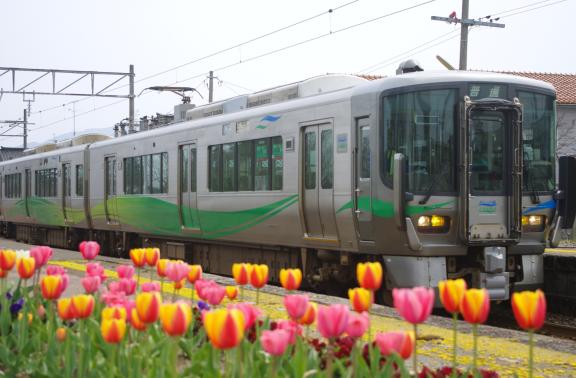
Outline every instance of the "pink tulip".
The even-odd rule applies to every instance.
[[[290,318],[294,320],[300,319],[306,311],[308,305],[309,299],[307,295],[288,295],[284,297],[284,305]]]
[[[251,328],[261,314],[261,311],[256,307],[248,303],[242,302],[238,303],[232,304],[227,307],[230,309],[238,309],[243,312],[245,323],[245,331]]]
[[[98,291],[101,284],[101,281],[99,276],[87,276],[81,279],[81,283],[85,290],[86,294],[90,294],[94,293]]]
[[[102,295],[102,300],[105,302],[107,306],[124,306],[127,300],[127,298],[124,292],[119,290],[117,291],[108,291],[103,294]],[[113,282],[118,286],[119,286],[117,282]]]
[[[289,344],[290,335],[288,331],[281,329],[277,329],[272,331],[268,330],[264,330],[260,339],[261,344],[264,351],[269,354],[275,356],[280,356],[284,353],[286,349]]]
[[[370,320],[369,316],[367,312],[363,312],[361,313],[351,313],[349,318],[347,327],[346,332],[350,337],[355,338],[361,338],[368,329],[370,324]]]
[[[414,324],[418,324],[424,322],[430,316],[434,302],[434,292],[432,288],[417,287],[412,289],[393,289],[393,298],[394,306],[401,316],[408,322]]]
[[[84,242],[80,243],[79,249],[84,259],[89,260],[91,260],[95,258],[99,254],[100,250],[100,246],[97,242],[93,241],[82,241]]]
[[[226,294],[226,289],[222,286],[218,285],[214,285],[214,286],[204,288],[203,290],[203,294],[204,298],[210,305],[215,306],[220,304]]]
[[[106,277],[104,269],[99,263],[89,263],[87,264],[86,265],[86,274],[89,276],[99,276],[102,282],[106,281]]]
[[[302,329],[300,325],[294,321],[292,320],[279,320],[277,323],[277,329],[279,329],[287,331],[289,335],[289,343],[291,344],[295,344],[297,335],[298,336],[302,336]]]
[[[59,266],[51,265],[46,268],[46,274],[49,275],[60,275],[62,279],[61,282],[62,287],[62,291],[65,291],[68,286],[69,282],[69,277],[66,271],[63,267]]]
[[[147,282],[142,284],[141,287],[142,292],[160,292],[161,290],[161,288],[160,283],[154,281],[152,282]]]
[[[338,337],[345,332],[348,324],[349,310],[347,306],[342,304],[335,304],[328,306],[321,306],[318,311],[317,324],[318,330],[323,337],[330,339]]]
[[[122,291],[127,295],[129,296],[133,294],[136,290],[137,284],[136,280],[130,278],[130,279],[126,278],[122,278],[119,280],[120,290]]]
[[[409,358],[413,351],[415,345],[413,332],[389,332],[387,333],[377,333],[375,339],[376,343],[379,348],[382,355],[387,356],[393,353],[397,353],[401,358],[405,359]]]
[[[52,248],[51,248],[47,246],[37,246],[39,247],[34,247],[30,249],[30,257],[34,257],[36,269],[38,269],[45,265],[53,254]]]
[[[194,286],[199,298],[203,299],[201,300],[206,300],[206,298],[204,294],[204,290],[209,287],[212,287],[218,284],[211,280],[202,280],[200,279],[195,282]]]
[[[133,266],[131,265],[119,265],[116,269],[119,278],[122,279],[122,278],[131,279],[134,275],[135,271]]]
[[[166,267],[166,275],[171,281],[175,282],[179,282],[187,277],[190,270],[190,266],[182,261],[177,261],[175,262],[169,262]]]

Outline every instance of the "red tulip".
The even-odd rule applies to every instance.
[[[360,287],[373,291],[377,290],[381,287],[383,275],[383,270],[381,264],[378,262],[368,262],[364,263],[357,263],[357,279]]]
[[[298,323],[302,325],[308,325],[306,326],[313,324],[316,318],[317,311],[317,307],[316,303],[310,302],[309,301],[305,312],[303,316],[299,319],[298,318]]]
[[[107,343],[111,343],[115,344],[120,342],[123,339],[126,332],[126,323],[125,319],[104,319],[101,324],[101,333],[103,338]]]
[[[256,307],[248,303],[242,302],[240,303],[232,304],[228,306],[228,309],[236,309],[240,310],[243,314],[245,329],[250,329],[255,323],[258,318],[261,314],[261,311]]]
[[[516,321],[523,330],[535,331],[541,328],[544,323],[546,315],[546,300],[543,292],[539,289],[535,291],[526,291],[514,293],[512,297],[512,307]]]
[[[146,264],[145,255],[145,249],[141,248],[137,248],[135,249],[131,249],[129,253],[131,259],[135,267],[140,268],[141,268]]]
[[[186,333],[190,325],[192,318],[192,312],[190,307],[187,303],[181,302],[174,303],[162,304],[160,311],[160,318],[163,330],[170,336],[181,336]]]
[[[228,349],[236,347],[241,341],[244,335],[245,325],[243,312],[237,309],[218,309],[204,313],[203,322],[206,332],[213,346],[218,349]]]
[[[352,313],[350,314],[346,330],[346,332],[350,337],[355,338],[360,338],[365,334],[368,329],[370,324],[370,320],[369,316],[367,312],[360,313]]]
[[[348,292],[349,299],[353,310],[360,313],[367,311],[369,311],[372,305],[373,301],[373,291],[365,289],[360,287],[360,288],[349,289]]]
[[[59,327],[56,331],[56,339],[60,342],[64,342],[66,339],[67,332],[66,328],[62,327]]]
[[[417,287],[412,289],[393,289],[393,298],[394,306],[401,316],[408,322],[414,324],[418,324],[427,320],[432,310],[434,302],[434,292],[431,288]]]
[[[171,260],[167,259],[159,259],[157,262],[156,267],[158,276],[162,278],[162,277],[166,277],[166,267],[169,261]]]
[[[286,350],[289,343],[290,335],[288,331],[281,329],[277,329],[272,331],[268,330],[264,330],[260,339],[262,345],[262,349],[267,353],[274,356],[281,356]]]
[[[107,306],[102,310],[101,314],[101,318],[102,320],[107,319],[127,319],[127,311],[125,307],[123,306]]]
[[[188,281],[192,284],[195,284],[196,281],[202,278],[202,269],[201,265],[190,265],[190,269],[187,277]]]
[[[16,252],[12,250],[6,249],[4,250],[0,250],[0,269],[7,272],[11,270],[14,266],[16,262]]]
[[[409,358],[413,351],[415,343],[414,334],[410,332],[388,332],[386,333],[377,333],[375,339],[376,343],[379,348],[382,355],[387,356],[393,353],[397,353],[403,360]]]
[[[291,319],[296,320],[300,319],[305,313],[307,309],[309,299],[307,295],[288,295],[284,297],[284,305],[287,311],[287,312]]]
[[[485,322],[488,316],[490,305],[489,295],[487,289],[469,289],[465,291],[461,304],[460,311],[467,322],[475,324],[480,324]]]
[[[259,289],[263,287],[267,284],[268,278],[268,274],[269,270],[267,265],[261,264],[253,264],[250,269],[250,283],[254,288]]]
[[[97,257],[100,251],[100,245],[95,241],[82,241],[84,242],[80,243],[79,249],[84,259],[88,260],[92,260]]]
[[[16,265],[18,274],[21,279],[28,279],[32,277],[35,271],[36,265],[35,259],[32,257],[19,257],[16,261]]]
[[[296,290],[300,287],[302,280],[302,273],[300,269],[281,269],[280,274],[280,281],[283,288],[289,291]]]
[[[466,291],[467,287],[466,281],[463,279],[458,279],[454,280],[444,280],[439,282],[439,296],[442,303],[445,309],[449,312],[453,314],[459,312],[460,306],[461,301],[465,291]]]
[[[160,309],[162,302],[160,294],[156,292],[145,292],[137,295],[136,300],[136,308],[138,316],[141,321],[145,323],[152,323],[158,320]]]
[[[88,318],[92,314],[94,307],[95,302],[94,301],[94,297],[90,295],[84,295],[80,294],[82,295],[77,295],[71,298],[72,304],[72,308],[74,313],[74,317],[81,319]]]
[[[349,311],[347,306],[340,304],[336,304],[328,306],[321,306],[318,311],[317,326],[320,333],[324,338],[330,339],[338,337],[345,332],[348,324],[349,315]]]
[[[156,266],[158,259],[159,261],[160,254],[160,250],[157,248],[146,248],[145,251],[145,260],[147,265],[152,267]]]
[[[226,292],[226,296],[229,300],[233,300],[237,298],[238,294],[238,287],[234,286],[226,286],[225,288]]]
[[[42,295],[45,299],[50,300],[58,299],[61,295],[64,290],[64,285],[62,277],[59,275],[48,275],[43,277],[40,284],[41,290]]]
[[[58,300],[57,304],[57,308],[58,314],[62,320],[71,320],[75,318],[75,315],[73,307],[71,298],[62,298]]]
[[[234,279],[238,285],[247,285],[250,279],[251,264],[245,263],[237,264],[239,263],[237,263],[232,265],[232,271]]]
[[[67,289],[69,282],[69,277],[66,271],[63,267],[54,265],[51,265],[46,268],[46,274],[49,275],[59,275],[62,279],[62,291],[64,291]]]

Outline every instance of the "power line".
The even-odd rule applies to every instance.
[[[513,12],[518,10],[527,8],[536,5],[544,3],[547,3],[555,0],[543,0],[532,3],[503,11],[491,13],[491,15],[482,18],[492,18],[500,16],[505,17],[507,16],[501,16],[507,13]]]
[[[523,11],[521,11],[507,15],[503,16],[500,16],[501,18],[510,17],[517,15],[526,13],[539,9],[547,7],[558,4],[564,2],[568,1],[566,0],[561,0],[548,4],[542,5],[538,7],[531,8]],[[547,0],[549,1],[551,0]]]

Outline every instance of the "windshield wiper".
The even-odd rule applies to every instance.
[[[431,197],[432,194],[435,188],[436,183],[437,179],[436,180],[437,176],[434,176],[430,185],[427,190],[425,194],[425,197],[419,201],[419,204],[422,205],[426,204]]]

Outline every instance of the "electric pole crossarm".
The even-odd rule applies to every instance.
[[[431,16],[431,20],[438,21],[444,21],[450,23],[460,23],[464,25],[473,26],[485,26],[492,27],[505,28],[505,24],[490,22],[481,21],[470,19],[460,19],[456,20],[452,18],[447,17]]]

